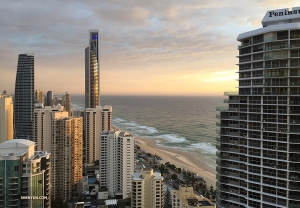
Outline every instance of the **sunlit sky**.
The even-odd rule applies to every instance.
[[[82,1],[72,0],[6,1],[0,0],[0,91],[8,90],[10,94],[14,94],[14,86],[17,67],[18,54],[25,53],[35,53],[35,88],[45,92],[52,90],[56,95],[63,94],[67,91],[74,95],[84,94],[84,50],[88,45],[88,29],[99,29],[101,95],[223,95],[223,91],[237,91],[237,58],[238,52],[236,39],[238,34],[261,27],[261,20],[268,10],[300,6],[300,1],[287,0],[162,0],[143,1],[139,0],[113,0],[109,1],[91,0]]]

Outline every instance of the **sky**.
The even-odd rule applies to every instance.
[[[56,95],[63,94],[67,91],[74,95],[84,95],[84,51],[89,43],[89,29],[99,29],[100,67],[100,95],[137,95],[188,96],[221,96],[226,91],[237,91],[237,59],[239,43],[236,39],[238,34],[260,28],[262,18],[268,10],[300,6],[300,1],[288,0],[159,0],[143,1],[139,0],[87,0],[83,1],[73,0],[44,0],[10,1],[0,0],[0,93],[6,88],[13,96],[17,66],[18,54],[27,53],[35,53],[35,89],[41,90],[45,93],[50,90]]]

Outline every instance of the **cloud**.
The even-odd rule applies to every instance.
[[[194,74],[199,74],[218,86],[219,82],[217,78],[211,79],[212,73],[237,71],[237,44],[236,37],[240,33],[259,28],[261,19],[269,8],[274,9],[274,5],[283,6],[280,1],[220,0],[175,0],[155,1],[123,0],[103,1],[89,0],[85,1],[73,0],[60,1],[56,0],[48,1],[44,0],[38,1],[29,0],[25,2],[21,1],[11,1],[0,4],[0,90],[4,88],[13,93],[18,53],[35,53],[36,87],[45,91],[52,90],[61,94],[68,90],[72,94],[84,94],[84,50],[88,43],[88,29],[99,29],[101,81],[101,93],[106,94],[113,93],[142,94],[143,92],[137,89],[144,89],[148,94],[167,93],[174,94],[178,93],[185,94],[192,93],[196,94],[203,84],[199,79],[193,79]],[[176,89],[180,84],[192,88]],[[222,74],[214,74],[214,76],[225,76]],[[218,91],[223,91],[221,84]],[[152,87],[159,84],[159,88]],[[187,81],[192,80],[188,85]],[[202,94],[200,89],[198,94]]]

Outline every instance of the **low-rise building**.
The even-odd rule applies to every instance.
[[[191,186],[184,186],[180,185],[179,188],[179,190],[173,190],[171,191],[172,199],[172,208],[193,208],[197,207],[206,208],[213,208],[216,206],[208,199],[194,194],[193,187]]]

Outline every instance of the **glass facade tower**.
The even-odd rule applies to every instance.
[[[14,138],[21,139],[28,139],[32,140],[33,136],[32,127],[33,116],[34,106],[34,54],[20,54],[18,60],[17,72],[16,77],[15,87],[14,102]]]
[[[231,208],[244,208],[248,207],[263,208],[300,207],[300,71],[300,18],[299,7],[291,10],[285,9],[267,12],[262,22],[263,27],[259,29],[240,34],[237,39],[241,43],[238,47],[239,53],[238,57],[239,63],[238,92],[228,92],[224,93],[230,98],[223,101],[229,106],[216,108],[221,112],[217,116],[221,120],[216,124],[221,127],[217,131],[220,135],[217,139],[217,185],[217,208],[226,207]]]
[[[89,30],[89,45],[85,50],[85,108],[95,108],[96,106],[100,106],[100,84],[99,86],[100,81],[99,60],[98,38],[98,30]]]

